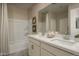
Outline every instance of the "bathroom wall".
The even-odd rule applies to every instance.
[[[32,23],[31,19],[32,21],[32,17],[36,16],[37,20],[37,30],[39,33],[41,26],[40,28],[41,24],[40,26],[41,22],[38,22],[39,11],[48,6],[49,5],[51,4],[49,3],[38,3],[34,5],[31,9],[32,9],[31,12],[30,23]],[[30,29],[32,29],[31,25],[29,25]],[[32,30],[29,31],[32,32]]]
[[[20,7],[21,6],[11,5],[8,4],[8,11],[9,19],[12,18],[14,20],[18,20],[16,19],[23,20],[28,20],[28,9]]]
[[[79,17],[79,4],[72,4],[70,5],[68,11],[69,9],[69,16],[70,14],[69,18],[69,22],[70,30],[70,34],[73,36],[77,34],[79,34],[79,29],[76,29],[76,17]]]

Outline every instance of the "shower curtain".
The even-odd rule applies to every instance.
[[[8,23],[7,10],[7,4],[6,3],[2,3],[1,5],[2,13],[2,17],[1,21],[0,32],[1,32],[0,35],[0,54],[1,56],[5,56],[8,55],[8,50],[9,52],[8,45],[9,35],[8,31],[9,33],[8,28]]]

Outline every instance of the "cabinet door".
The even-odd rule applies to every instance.
[[[37,45],[31,42],[29,42],[29,55],[32,56],[40,56],[40,47]]]
[[[44,49],[52,54],[53,54],[57,56],[72,56],[75,55],[71,53],[61,49],[51,46],[45,43],[41,43],[41,48]]]
[[[43,49],[41,49],[41,56],[56,56],[52,54]]]
[[[32,55],[35,56],[40,56],[40,47],[34,44],[32,44]]]
[[[32,43],[33,42],[29,41],[29,48],[28,46],[29,50],[29,56],[32,56]]]

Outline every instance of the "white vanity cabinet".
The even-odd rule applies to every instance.
[[[40,42],[31,38],[29,40],[29,56],[40,56]]]
[[[41,48],[47,51],[54,56],[73,56],[73,54],[71,53],[60,49],[50,45],[46,43],[41,43]]]
[[[51,45],[45,42],[43,42],[39,40],[33,38],[29,38],[29,55],[32,56],[73,56],[75,55],[71,53],[62,49],[60,49],[57,47]]]

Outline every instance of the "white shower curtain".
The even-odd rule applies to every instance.
[[[8,4],[4,3],[0,6],[2,6],[2,17],[1,22],[1,26],[0,30],[1,28],[0,41],[0,55],[3,56],[8,55],[8,50],[9,52],[8,45],[9,35],[8,31],[9,33],[8,28],[8,23],[7,10],[7,5]]]

